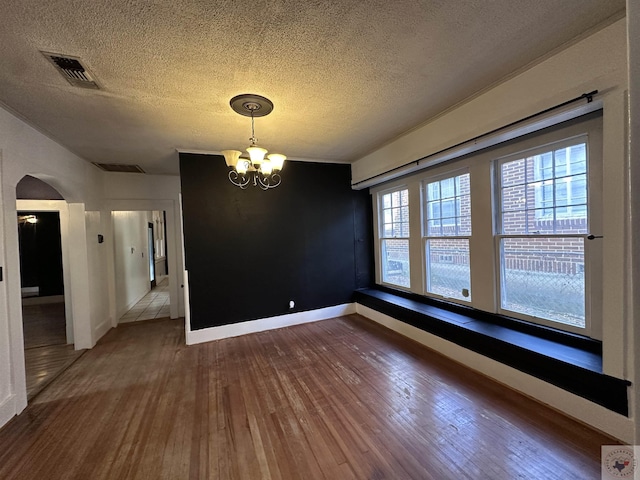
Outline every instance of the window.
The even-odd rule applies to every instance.
[[[407,188],[381,194],[379,208],[381,260],[382,269],[381,276],[382,282],[406,288],[410,287],[409,233],[409,198]]]
[[[513,318],[602,340],[603,307],[606,303],[619,304],[619,291],[611,282],[604,284],[605,275],[613,278],[614,273],[604,268],[604,259],[619,253],[619,242],[613,251],[611,228],[603,229],[603,211],[606,205],[621,205],[607,198],[603,201],[603,189],[619,188],[603,174],[602,112],[598,111],[471,154],[432,165],[417,173],[404,176],[372,189],[375,225],[376,279],[378,283],[435,299],[464,305],[489,313]],[[590,241],[589,233],[605,238]],[[623,215],[609,209],[607,215]]]
[[[513,155],[499,161],[498,174],[499,213],[498,218],[500,301],[500,308],[507,312],[513,312],[579,328],[585,328],[585,237],[588,232],[587,182],[587,145],[585,136],[568,142],[561,142],[533,152]]]
[[[440,180],[424,182],[424,193],[425,205],[423,209],[424,221],[424,240],[426,271],[426,289],[427,293],[460,300],[470,301],[470,273],[469,240],[471,229],[470,178],[468,172],[457,176],[451,176]]]
[[[586,164],[586,143],[579,144],[532,156],[534,173],[536,219],[543,219],[566,218],[586,218]]]

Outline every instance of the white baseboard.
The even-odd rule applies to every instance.
[[[187,345],[191,345],[201,343],[279,328],[322,320],[333,318],[344,315],[352,314],[356,312],[355,304],[350,303],[336,306],[266,318],[192,331],[190,329],[190,324],[187,322],[186,341]]]
[[[629,444],[633,443],[634,427],[632,420],[544,381],[427,332],[365,306],[356,303],[357,313],[419,343],[465,366],[539,401],[572,417]]]
[[[0,427],[6,424],[12,418],[17,414],[16,410],[15,395],[10,395],[0,403]]]

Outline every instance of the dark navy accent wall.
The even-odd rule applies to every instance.
[[[282,172],[282,185],[266,192],[254,186],[243,190],[231,184],[227,177],[228,170],[222,156],[180,153],[180,161],[186,266],[189,272],[191,324],[193,330],[342,304],[351,302],[354,290],[373,285],[373,271],[371,204],[369,193],[350,189],[350,165],[287,161]],[[289,300],[295,301],[295,309],[289,309]]]

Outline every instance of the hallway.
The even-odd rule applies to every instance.
[[[168,276],[160,282],[135,305],[119,319],[119,324],[169,317],[170,313],[169,286]]]

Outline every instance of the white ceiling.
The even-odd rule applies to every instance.
[[[276,106],[272,114],[255,120],[259,145],[294,159],[351,162],[410,129],[493,84],[588,31],[622,15],[625,0],[251,0],[0,0],[0,101],[31,124],[87,160],[93,162],[138,164],[149,173],[178,174],[177,149],[208,151],[247,147],[251,121],[231,111],[229,100],[239,93],[256,93],[270,98]],[[79,56],[103,88],[97,91],[70,86],[39,51]]]

